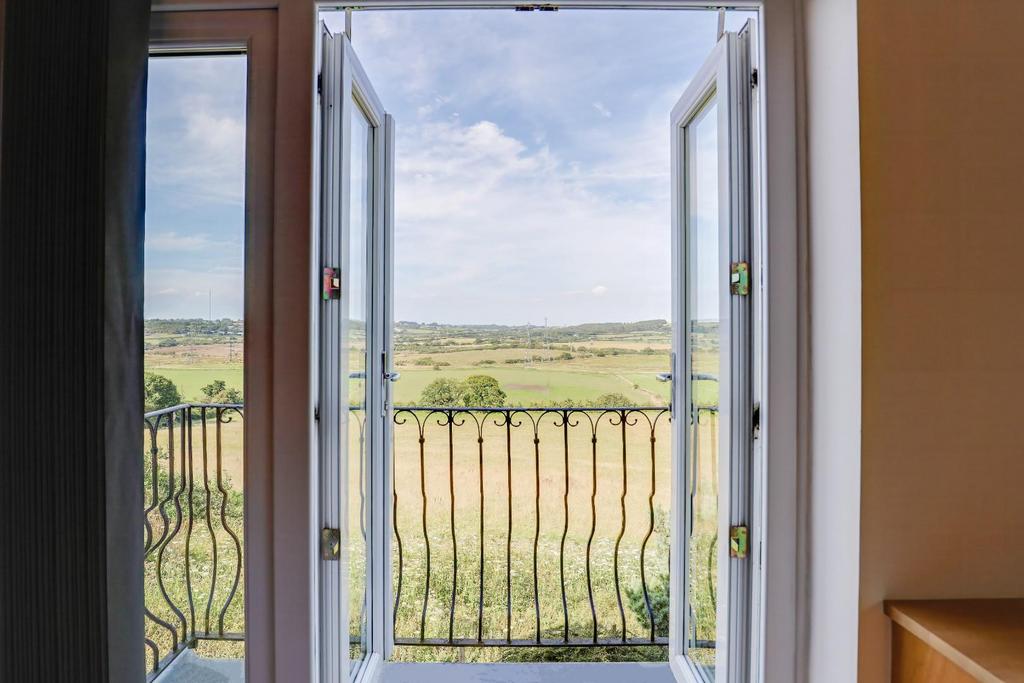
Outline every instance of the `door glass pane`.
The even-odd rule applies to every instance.
[[[708,680],[714,680],[715,649],[718,593],[717,578],[719,548],[725,540],[719,538],[718,487],[719,452],[726,452],[726,445],[718,436],[718,379],[721,373],[720,338],[720,284],[722,280],[719,238],[718,121],[716,103],[712,99],[686,129],[687,234],[689,261],[687,270],[689,355],[691,391],[688,461],[690,523],[688,543],[687,590],[687,649],[692,660]]]
[[[349,642],[352,672],[358,669],[368,649],[367,608],[367,575],[368,553],[367,502],[369,467],[368,453],[369,427],[367,423],[368,385],[366,375],[368,367],[367,340],[369,302],[369,248],[372,220],[372,143],[374,130],[358,105],[353,99],[351,123],[351,166],[349,202],[349,229],[343,257],[348,287],[348,310],[343,342],[343,352],[348,354],[349,379],[348,384],[348,505],[347,518],[349,571]]]

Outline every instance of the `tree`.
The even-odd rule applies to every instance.
[[[228,387],[224,380],[216,379],[201,389],[205,403],[221,403],[230,404],[243,402],[243,396],[241,391],[232,387]]]
[[[462,384],[461,400],[463,406],[486,407],[497,407],[504,406],[508,395],[502,390],[497,379],[487,375],[473,375],[466,378]]]
[[[144,411],[149,412],[171,407],[182,403],[182,397],[175,384],[164,376],[153,373],[144,373]]]
[[[616,392],[598,396],[592,403],[595,407],[633,407],[637,405],[635,401],[620,393]]]
[[[422,391],[420,397],[420,404],[428,406],[455,406],[460,405],[462,393],[462,384],[450,378],[439,378],[430,382]]]

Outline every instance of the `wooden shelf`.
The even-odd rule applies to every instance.
[[[1024,599],[972,599],[968,600],[898,600],[885,602],[885,613],[893,620],[893,683],[957,683],[975,681],[990,683],[1024,683]]]

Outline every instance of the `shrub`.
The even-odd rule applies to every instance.
[[[164,376],[153,373],[144,373],[144,410],[147,412],[164,409],[182,403],[182,397],[175,384]]]
[[[456,406],[461,404],[462,388],[460,382],[449,378],[439,378],[430,382],[422,391],[419,402],[423,405],[434,406]]]
[[[243,396],[241,391],[235,388],[226,386],[226,381],[218,379],[201,388],[204,402],[209,403],[243,403]]]
[[[496,378],[486,375],[474,375],[469,377],[463,382],[462,395],[462,405],[469,406],[504,406],[508,395],[501,389],[500,384]]]
[[[450,378],[438,378],[429,383],[421,393],[419,401],[420,405],[453,407],[458,406],[504,406],[508,396],[501,388],[497,379],[487,375],[473,375],[460,382]]]

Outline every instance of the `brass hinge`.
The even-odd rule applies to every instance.
[[[340,530],[331,528],[323,528],[321,532],[321,559],[328,561],[336,561],[340,559]]]
[[[748,528],[745,526],[732,526],[730,529],[730,557],[740,559],[745,559],[748,555]]]
[[[734,295],[745,296],[749,295],[750,287],[750,272],[749,263],[745,261],[731,263],[730,282],[730,292]]]

